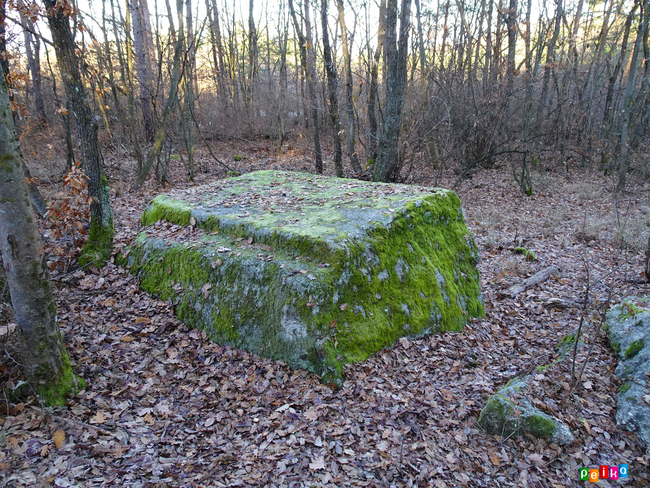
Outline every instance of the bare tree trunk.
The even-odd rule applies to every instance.
[[[191,0],[186,0],[187,34],[185,34],[185,27],[183,17],[183,0],[177,0],[179,41],[185,39],[183,46],[185,51],[186,61],[186,68],[183,72],[183,76],[180,78],[179,91],[180,123],[184,141],[187,157],[186,170],[189,181],[194,181],[195,172],[194,153],[195,150],[193,120],[194,120],[194,96],[193,92],[194,62],[194,43],[192,28],[191,13]]]
[[[516,47],[517,27],[517,13],[518,7],[517,0],[509,0],[509,5],[508,14],[506,17],[506,24],[508,32],[508,46],[507,69],[507,84],[509,89],[511,89],[514,80]]]
[[[418,42],[420,71],[420,80],[423,91],[426,83],[426,74],[427,68],[426,57],[423,32],[421,18],[422,14],[421,13],[420,0],[414,0],[416,8],[416,18],[417,24]]]
[[[627,54],[629,35],[638,4],[635,2],[633,5],[631,10],[626,19],[620,51],[620,55],[613,71],[609,79],[607,92],[603,116],[602,128],[605,134],[609,134],[613,125],[614,119],[614,111],[613,106],[614,94],[616,83],[621,72],[622,66]]]
[[[397,0],[387,0],[385,47],[387,64],[386,68],[387,72],[386,114],[381,138],[379,144],[379,151],[373,174],[373,181],[393,181],[398,178],[401,167],[399,159],[399,135],[402,124],[402,114],[407,75],[408,37],[410,26],[410,0],[402,0],[399,22],[400,26],[399,41],[397,41]]]
[[[221,33],[219,13],[216,0],[206,0],[206,8],[211,28],[210,30],[212,45],[212,51],[214,67],[216,72],[217,92],[217,96],[221,98],[227,93],[227,91],[224,86],[224,80],[223,78],[226,71],[224,60],[222,38]]]
[[[77,121],[77,131],[82,152],[81,156],[84,170],[88,179],[88,189],[91,200],[91,218],[88,242],[82,251],[78,261],[82,265],[93,263],[97,266],[103,266],[111,253],[113,238],[113,216],[110,204],[110,192],[107,178],[103,169],[103,162],[98,137],[98,122],[92,115],[87,100],[85,87],[82,81],[79,63],[65,4],[56,0],[44,0],[47,11],[47,16],[62,78],[71,107]]]
[[[319,126],[317,104],[317,97],[315,85],[315,70],[311,62],[311,58],[308,54],[308,46],[309,42],[302,30],[297,18],[293,3],[293,0],[289,0],[289,7],[295,29],[299,39],[300,56],[303,71],[307,80],[309,95],[309,100],[312,117],[312,126],[315,151],[315,169],[318,174],[323,174],[323,166],[320,142]],[[309,9],[308,0],[304,0],[304,11],[308,13]],[[311,28],[305,17],[307,31]]]
[[[63,345],[56,317],[56,307],[46,265],[46,258],[35,214],[31,206],[24,203],[29,201],[28,191],[22,167],[23,163],[17,141],[6,81],[2,76],[0,83],[0,193],[0,247],[6,280],[8,284],[19,338],[17,342],[19,359],[27,378],[45,405],[64,405],[67,394],[79,389],[84,383],[73,374],[69,359]]]
[[[151,40],[151,30],[147,0],[129,0],[129,5],[132,13],[133,35],[133,42],[138,80],[140,98],[145,138],[146,142],[152,142],[154,135],[154,124],[152,110],[152,102],[151,95],[153,90],[153,86],[151,72],[151,58],[154,54],[153,43]]]
[[[489,0],[488,4],[487,17],[486,45],[485,50],[485,57],[483,73],[484,90],[488,92],[490,88],[492,52],[492,24],[493,6],[494,0]]]
[[[356,129],[354,103],[352,91],[353,87],[350,46],[348,44],[348,31],[346,27],[343,0],[337,0],[338,16],[338,20],[341,27],[342,48],[344,59],[346,82],[345,88],[346,98],[346,104],[348,120],[348,131],[347,150],[353,170],[358,176],[362,171],[355,147],[356,137]]]
[[[26,14],[26,7],[22,0],[19,0],[17,4],[20,12],[21,19],[23,26],[23,33],[25,44],[25,49],[29,71],[31,76],[32,85],[30,90],[34,97],[36,112],[39,123],[42,127],[48,126],[49,122],[45,107],[44,98],[42,88],[42,79],[40,65],[40,41],[38,37],[31,34],[35,31],[34,24],[30,16]]]
[[[254,0],[250,0],[249,7],[249,15],[248,24],[249,30],[248,34],[249,48],[249,63],[248,72],[247,105],[249,111],[255,111],[254,96],[254,85],[257,74],[258,56],[258,35],[253,14],[254,6]]]
[[[328,93],[330,104],[330,116],[332,120],[333,130],[333,137],[335,150],[334,159],[335,172],[337,177],[343,177],[342,153],[340,131],[341,133],[339,114],[337,92],[337,73],[332,59],[331,48],[329,39],[328,16],[327,10],[328,6],[328,0],[321,0],[321,18],[323,42],[323,51],[328,87]]]
[[[541,93],[538,118],[541,120],[545,113],[548,91],[551,75],[555,61],[555,52],[556,44],[562,24],[562,19],[564,14],[562,0],[558,0],[557,5],[556,14],[554,22],[554,32],[548,44],[547,50],[546,63],[544,68],[542,92]]]
[[[445,5],[443,27],[443,31],[441,48],[440,57],[440,71],[444,71],[445,65],[445,56],[447,40],[449,31],[448,27],[448,23],[450,4],[450,0],[447,0]]]
[[[176,104],[179,81],[182,76],[181,67],[181,61],[184,39],[181,37],[176,44],[170,83],[170,89],[164,109],[163,108],[162,120],[157,129],[153,145],[148,155],[144,165],[137,178],[134,189],[140,189],[148,176],[154,161],[160,153],[164,140],[169,119],[172,109]]]
[[[378,37],[377,46],[372,59],[369,94],[368,96],[367,105],[369,124],[369,132],[370,130],[368,145],[368,161],[376,162],[379,142],[378,135],[378,124],[376,112],[376,107],[378,100],[378,69],[383,47],[385,28],[385,22],[386,0],[380,0]]]
[[[634,109],[634,90],[635,86],[640,53],[643,48],[642,44],[648,27],[648,22],[650,18],[648,14],[648,8],[650,0],[642,0],[640,16],[639,25],[637,32],[637,36],[634,47],[628,70],[621,121],[620,130],[619,145],[616,158],[616,166],[618,167],[619,177],[617,187],[617,195],[623,191],[626,185],[627,173],[629,165],[628,146],[628,135],[630,130],[631,114]]]

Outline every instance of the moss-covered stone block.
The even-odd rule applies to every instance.
[[[446,330],[460,330],[469,318],[484,315],[477,268],[478,250],[464,222],[459,198],[451,191],[403,185],[373,183],[287,172],[262,171],[156,197],[141,218],[147,227],[127,253],[125,261],[140,277],[142,288],[174,302],[178,316],[189,325],[204,329],[213,340],[287,362],[290,366],[305,368],[322,376],[325,382],[341,383],[343,364],[363,360],[403,336],[415,336]]]
[[[533,406],[526,396],[526,392],[528,388],[528,378],[522,379],[517,378],[508,382],[505,387],[500,390],[489,399],[479,416],[478,422],[479,426],[489,433],[505,437],[518,436],[527,434],[537,438],[547,438],[551,441],[560,444],[569,444],[575,440],[569,428],[557,419],[542,412]]]

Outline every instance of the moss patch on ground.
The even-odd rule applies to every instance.
[[[143,288],[175,303],[178,316],[190,325],[205,329],[215,342],[227,343],[316,372],[327,382],[341,383],[343,364],[362,360],[403,336],[414,336],[446,330],[460,330],[469,318],[484,315],[476,265],[479,258],[477,248],[465,224],[457,195],[450,191],[408,186],[372,183],[287,172],[262,171],[192,189],[159,196],[150,204],[141,220],[148,226],[122,260],[140,277]]]

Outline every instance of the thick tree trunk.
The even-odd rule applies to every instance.
[[[45,405],[64,405],[66,394],[77,389],[77,379],[73,374],[68,357],[63,345],[56,318],[56,307],[46,266],[46,259],[35,214],[29,202],[28,192],[22,168],[23,164],[17,143],[6,82],[4,76],[0,81],[0,196],[0,248],[19,337],[18,346],[19,359],[27,378]]]
[[[77,131],[80,145],[83,168],[88,179],[88,189],[91,200],[91,217],[88,243],[83,249],[78,261],[82,265],[93,263],[97,266],[103,266],[110,256],[113,238],[113,217],[110,205],[110,192],[107,178],[103,169],[103,162],[98,137],[98,123],[92,114],[87,101],[86,92],[81,76],[79,63],[68,17],[65,13],[67,9],[65,3],[55,0],[44,0],[47,11],[47,16],[62,78],[70,105],[77,121]]]
[[[379,144],[379,151],[373,174],[373,181],[393,181],[397,179],[400,170],[399,151],[399,134],[401,130],[404,96],[407,79],[407,64],[410,9],[410,0],[402,0],[400,16],[400,29],[398,45],[396,47],[397,35],[397,0],[387,0],[385,47],[387,65],[386,69],[387,73],[386,114],[381,138]]]
[[[35,212],[42,218],[47,211],[47,206],[31,174],[29,169],[21,155],[20,159],[25,178],[28,183],[28,190],[31,203]],[[6,0],[0,0],[0,53],[6,52],[5,41],[5,14]],[[0,55],[0,71],[2,78],[6,81],[10,75],[8,58]]]
[[[337,73],[332,59],[331,48],[329,39],[328,16],[327,10],[328,4],[328,0],[321,0],[321,21],[323,33],[323,53],[327,78],[328,93],[330,104],[330,116],[332,120],[333,130],[333,136],[335,151],[334,159],[335,173],[337,177],[343,177],[342,152],[340,132],[341,132],[339,114],[337,91]]]

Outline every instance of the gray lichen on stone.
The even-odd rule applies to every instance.
[[[646,299],[641,299],[629,297],[608,311],[605,328],[608,334],[610,343],[618,358],[618,364],[614,374],[625,380],[617,396],[617,406],[616,419],[617,425],[637,433],[640,440],[650,452],[650,406],[644,399],[650,392],[648,381],[650,370],[650,310]]]
[[[469,318],[484,315],[477,270],[478,250],[463,220],[459,198],[451,191],[410,186],[372,183],[287,172],[262,171],[156,197],[143,214],[142,222],[148,227],[140,234],[124,260],[140,278],[142,287],[164,299],[171,299],[180,318],[191,326],[203,328],[214,341],[229,344],[315,372],[328,381],[341,384],[344,363],[360,361],[405,335],[415,336],[442,330],[459,330]]]

